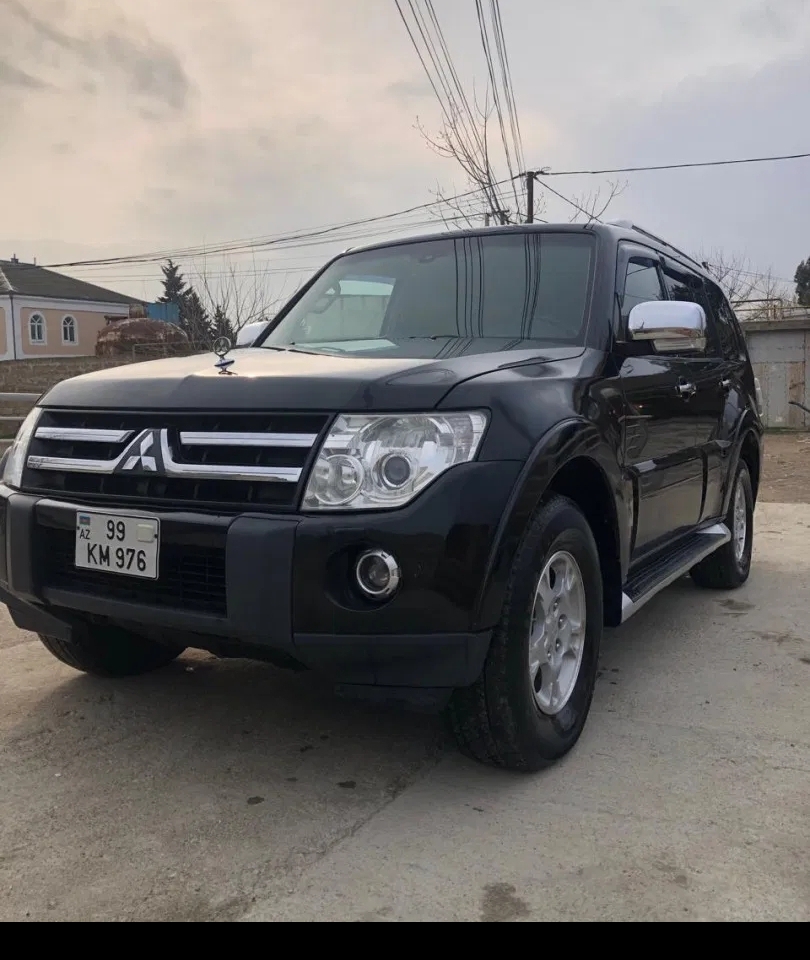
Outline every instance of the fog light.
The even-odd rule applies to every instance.
[[[358,559],[355,568],[356,581],[363,594],[374,599],[384,599],[392,596],[398,588],[401,577],[401,570],[396,560],[392,555],[381,549],[375,549],[364,552]]]

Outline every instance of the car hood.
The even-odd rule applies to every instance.
[[[449,359],[364,357],[271,350],[264,348],[241,349],[228,354],[232,364],[224,374],[214,367],[218,357],[208,354],[130,364],[82,375],[57,384],[40,400],[44,406],[119,409],[231,409],[370,410],[433,409],[452,388],[462,382],[502,368],[528,362],[542,363],[580,355],[581,347],[551,348],[473,354]]]

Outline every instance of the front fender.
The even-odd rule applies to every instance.
[[[592,423],[579,418],[571,418],[557,424],[540,438],[518,477],[496,532],[476,608],[476,630],[493,627],[500,617],[512,564],[524,533],[552,481],[561,469],[576,458],[584,457],[596,464],[610,488],[618,546],[619,576],[624,579],[629,563],[630,536],[632,523],[632,485],[623,479],[617,455]]]

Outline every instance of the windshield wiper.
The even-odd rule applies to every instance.
[[[433,341],[445,339],[450,340],[455,340],[468,339],[468,337],[459,335],[433,335],[429,336],[418,336],[396,337],[393,340],[428,340]]]
[[[261,344],[258,349],[268,349],[283,352],[294,352],[304,354],[312,355],[313,351],[304,350],[296,347],[296,345],[283,345]]]

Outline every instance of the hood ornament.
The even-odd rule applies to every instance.
[[[216,339],[213,345],[213,351],[218,358],[215,366],[219,371],[220,374],[233,374],[228,368],[235,362],[234,359],[226,359],[227,355],[230,351],[232,346],[230,339],[224,336]]]

